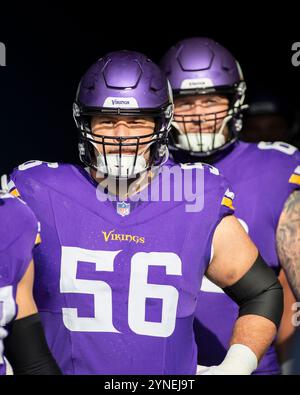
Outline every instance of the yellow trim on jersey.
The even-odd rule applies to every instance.
[[[224,196],[222,200],[221,204],[226,206],[233,210],[234,210],[233,203],[231,199],[225,196]]]
[[[38,233],[36,237],[35,244],[35,246],[41,243],[41,237],[39,233]]]
[[[300,185],[300,175],[294,174],[290,177],[289,182],[290,183],[292,183]]]
[[[20,197],[21,196],[18,190],[17,189],[16,187],[15,189],[14,189],[11,191],[10,192],[11,195],[15,197]]]

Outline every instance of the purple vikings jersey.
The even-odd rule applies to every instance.
[[[10,195],[1,192],[0,195],[0,286],[0,375],[6,374],[6,366],[3,354],[3,339],[7,334],[5,326],[11,322],[17,314],[16,295],[17,285],[25,273],[32,258],[32,252],[34,245],[39,242],[38,223],[34,215],[27,205],[19,199],[15,198]]]
[[[43,244],[35,251],[35,298],[43,323],[49,347],[64,374],[196,374],[197,348],[194,336],[193,325],[198,291],[210,260],[212,238],[216,226],[224,216],[232,214],[232,195],[225,180],[212,166],[202,166],[204,203],[201,212],[187,212],[186,200],[161,198],[156,201],[130,201],[124,202],[100,201],[104,193],[83,168],[71,165],[30,162],[21,166],[12,174],[10,185],[13,191],[17,190],[34,212],[41,223]],[[189,176],[192,184],[196,179],[194,166],[175,166],[185,178]],[[151,183],[152,186],[162,186],[168,166],[164,166]]]
[[[276,228],[286,200],[293,191],[300,188],[300,152],[294,147],[282,142],[252,144],[241,142],[237,142],[230,153],[214,164],[229,181],[236,194],[235,205],[235,214],[257,246],[262,256],[278,275],[280,270],[280,265],[276,250]],[[195,324],[195,329],[199,352],[199,363],[207,366],[218,364],[224,359],[230,340],[234,323],[238,315],[238,306],[220,289],[204,278],[199,296]],[[274,346],[272,346],[261,361],[255,374],[278,374],[280,371]]]

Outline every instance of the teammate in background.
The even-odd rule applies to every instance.
[[[40,236],[38,232],[38,223],[34,215],[27,205],[19,199],[15,198],[5,192],[0,192],[0,221],[1,225],[0,232],[0,375],[11,374],[10,365],[12,366],[14,374],[61,374],[49,351],[32,293],[34,274],[34,266],[32,258],[33,249],[40,241]]]
[[[300,248],[298,235],[300,219],[300,155],[295,147],[281,142],[252,144],[238,141],[238,136],[242,126],[242,115],[246,86],[240,66],[228,50],[209,38],[196,38],[181,40],[166,52],[161,62],[161,66],[170,82],[173,90],[175,109],[170,151],[173,159],[176,163],[203,162],[214,164],[230,182],[237,196],[235,203],[236,215],[257,246],[262,255],[277,276],[282,266],[298,301],[300,296],[300,271],[297,267],[300,257]],[[199,363],[206,365],[218,364],[225,356],[234,323],[238,314],[238,308],[221,289],[205,279],[200,290],[196,315],[195,328],[199,352]],[[261,361],[256,374],[278,374],[280,370],[273,345]],[[290,310],[284,313],[288,318],[292,314]]]
[[[215,168],[207,166],[174,166],[193,192],[201,175],[204,180],[203,189],[196,191],[205,201],[202,209],[192,213],[185,208],[190,196],[185,193],[181,201],[172,196],[168,199],[153,200],[147,187],[165,188],[169,166],[163,166],[168,156],[167,141],[173,114],[173,104],[170,87],[162,71],[145,56],[137,52],[121,51],[108,54],[91,66],[80,82],[74,106],[74,116],[79,133],[79,154],[87,169],[69,164],[47,163],[32,161],[20,166],[11,174],[10,192],[19,193],[35,213],[42,226],[43,243],[34,255],[36,267],[35,298],[44,326],[48,343],[64,374],[195,374],[197,369],[197,349],[194,337],[193,326],[197,295],[204,273],[234,299],[240,306],[240,316],[236,322],[229,352],[219,367],[198,370],[205,374],[250,374],[274,337],[282,314],[282,290],[276,276],[267,266],[246,233],[233,215],[232,194],[226,181]],[[170,190],[181,189],[170,176]],[[212,245],[215,254],[211,258]]]

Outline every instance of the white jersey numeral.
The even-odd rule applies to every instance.
[[[165,266],[167,275],[182,275],[182,263],[179,257],[173,253],[165,253],[154,252],[150,253],[135,253],[131,260],[131,269],[128,304],[128,322],[132,331],[138,334],[153,336],[167,337],[171,335],[175,328],[179,292],[175,287],[168,285],[148,284],[147,280],[148,276],[149,266]],[[76,278],[78,262],[95,263],[97,271],[114,272],[114,259],[122,251],[99,251],[89,250],[73,247],[62,247],[62,256],[60,286],[61,292],[66,293],[89,294],[94,296],[94,318],[79,317],[77,308],[62,308],[63,322],[70,331],[93,332],[107,332],[120,333],[113,324],[113,313],[112,290],[108,283],[98,280],[84,280]],[[146,302],[148,298],[162,299],[161,322],[154,322],[146,321]]]
[[[288,155],[293,155],[297,150],[297,148],[287,143],[279,141],[273,142],[267,142],[261,141],[263,142],[258,143],[258,148],[264,150],[270,149],[274,149]]]
[[[95,316],[91,318],[78,317],[78,309],[74,308],[63,308],[63,321],[66,327],[71,331],[106,332],[119,332],[113,327],[112,316],[112,291],[109,285],[102,281],[76,279],[77,267],[79,261],[95,263],[96,267],[96,271],[102,271],[113,272],[114,268],[114,259],[120,251],[94,251],[71,247],[62,247],[62,253],[60,288],[61,292],[66,293],[70,293],[89,294],[94,295],[94,306]]]
[[[198,169],[204,169],[204,165],[209,168],[210,173],[214,174],[215,175],[220,175],[220,174],[219,170],[215,167],[209,164],[204,164],[200,162],[197,162],[193,163],[180,163],[180,165],[183,170]]]
[[[132,258],[128,308],[128,320],[130,328],[136,333],[142,335],[147,335],[163,337],[167,337],[171,335],[175,328],[177,307],[179,296],[178,290],[174,286],[166,285],[148,284],[147,281],[149,266],[166,266],[166,275],[182,275],[182,264],[180,259],[176,254],[168,253],[157,253],[159,252],[144,253],[140,252],[135,254]],[[161,322],[150,322],[145,320],[146,312],[146,298],[162,299],[162,318]]]
[[[50,168],[58,168],[58,166],[59,166],[57,162],[52,163],[50,162],[46,162],[37,160],[33,160],[24,163],[20,165],[19,166],[18,168],[20,171],[24,171],[29,169],[32,168],[39,166],[45,163]]]

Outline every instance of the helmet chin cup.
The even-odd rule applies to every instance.
[[[219,133],[188,133],[184,134],[178,134],[178,143],[176,146],[179,148],[193,152],[207,152],[220,147],[226,143],[225,136]]]
[[[147,169],[147,164],[145,159],[143,155],[130,155],[124,154],[120,156],[119,154],[108,154],[105,156],[100,153],[97,157],[97,168],[100,173],[105,174],[112,177],[119,178],[130,178],[134,177],[143,172]]]

